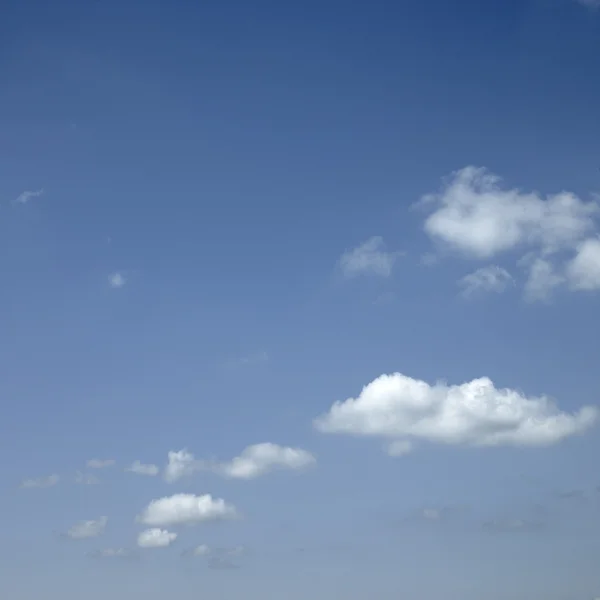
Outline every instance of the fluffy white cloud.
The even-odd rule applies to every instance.
[[[353,277],[366,274],[376,275],[384,277],[388,277],[391,273],[395,262],[400,253],[386,251],[383,239],[376,235],[354,249],[346,251],[339,260],[339,266],[344,276],[349,277]]]
[[[126,471],[141,475],[152,476],[156,476],[159,472],[159,467],[153,464],[143,464],[137,459],[133,464],[125,469]]]
[[[43,195],[44,191],[43,188],[35,191],[24,191],[15,199],[15,203],[24,204],[28,203],[31,199],[39,197]]]
[[[491,265],[480,268],[460,279],[459,284],[462,288],[462,295],[466,297],[471,297],[479,293],[486,292],[502,293],[508,286],[514,283],[512,276],[504,269],[496,265]]]
[[[46,488],[55,486],[60,480],[59,475],[53,474],[52,475],[44,477],[23,480],[20,485],[21,488]]]
[[[73,539],[82,539],[96,537],[102,534],[107,526],[108,519],[105,515],[96,520],[92,520],[82,521],[76,524],[68,530],[67,535]]]
[[[115,288],[119,288],[123,287],[126,283],[126,279],[124,275],[119,272],[115,272],[109,276],[109,283],[110,287]]]
[[[83,473],[78,471],[75,476],[75,483],[83,485],[95,485],[100,483],[100,480],[94,475],[87,473]]]
[[[219,520],[236,518],[238,514],[234,506],[221,499],[214,498],[209,494],[198,496],[184,493],[153,500],[136,520],[149,526],[166,526],[184,524],[191,524]]]
[[[573,247],[595,228],[594,216],[598,214],[600,207],[594,202],[586,203],[573,194],[564,192],[543,198],[536,192],[525,193],[517,189],[502,189],[500,178],[484,169],[470,166],[454,173],[440,192],[423,198],[422,205],[434,208],[424,223],[425,232],[432,238],[469,257],[485,259],[521,246],[534,248],[545,254]]]
[[[600,239],[596,238],[591,238],[581,243],[578,248],[576,255],[567,266],[566,271],[569,285],[572,289],[589,291],[600,289]]]
[[[240,455],[229,462],[218,465],[218,471],[228,477],[243,479],[251,479],[265,474],[277,468],[295,470],[302,469],[315,463],[315,458],[311,453],[299,448],[284,447],[271,443],[261,443],[246,447]]]
[[[139,547],[148,548],[167,547],[177,538],[177,534],[169,531],[158,528],[151,528],[139,533],[137,543]]]
[[[112,459],[91,459],[87,461],[87,468],[100,469],[107,468],[115,465],[116,460]]]
[[[206,468],[206,463],[195,458],[193,454],[184,449],[177,451],[169,451],[168,456],[168,462],[164,472],[164,477],[167,482],[172,483],[184,477],[188,477],[196,472]]]
[[[315,427],[322,432],[366,436],[376,436],[391,440],[425,440],[432,443],[478,446],[541,446],[554,444],[570,436],[583,433],[596,422],[600,412],[597,407],[586,406],[571,414],[562,411],[547,397],[527,397],[517,390],[496,388],[490,379],[484,377],[459,385],[449,386],[444,383],[431,384],[397,373],[381,376],[365,386],[358,397],[334,403],[329,412],[315,420]]]

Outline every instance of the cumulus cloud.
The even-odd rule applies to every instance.
[[[95,475],[84,473],[78,471],[75,476],[75,483],[82,485],[95,485],[100,483],[100,481]]]
[[[155,476],[159,474],[159,469],[157,465],[151,464],[147,464],[141,463],[138,459],[130,466],[125,469],[126,471],[141,475],[150,476]]]
[[[505,269],[495,265],[492,265],[480,268],[460,279],[459,284],[462,289],[462,295],[468,299],[478,294],[487,292],[502,293],[510,285],[514,283],[512,276]]]
[[[24,204],[28,203],[31,199],[39,197],[43,195],[44,191],[43,188],[35,191],[24,191],[15,199],[15,203],[20,204]]]
[[[96,520],[92,520],[82,521],[76,524],[68,530],[67,535],[73,539],[83,539],[96,537],[102,534],[107,526],[108,519],[105,515]]]
[[[578,247],[576,256],[570,262],[567,266],[566,273],[569,285],[572,289],[589,291],[600,289],[600,238],[592,238],[582,242]]]
[[[382,237],[374,236],[354,249],[346,251],[339,260],[339,266],[343,275],[349,278],[361,275],[375,275],[385,277],[390,276],[395,262],[400,253],[387,251]]]
[[[271,443],[261,443],[246,447],[240,455],[228,462],[218,466],[217,470],[227,477],[242,479],[251,479],[265,474],[275,469],[300,470],[315,463],[315,458],[311,453],[299,448],[284,447]]]
[[[277,469],[300,470],[316,462],[315,457],[309,452],[299,448],[283,447],[276,444],[265,442],[246,447],[239,456],[225,462],[198,460],[188,450],[170,451],[168,455],[168,463],[165,469],[164,478],[169,482],[174,482],[184,477],[190,476],[199,471],[207,470],[226,477],[240,479],[253,479]]]
[[[101,469],[110,467],[115,465],[115,459],[91,459],[87,461],[87,467],[94,469]]]
[[[359,396],[334,403],[328,412],[315,420],[315,427],[324,433],[379,437],[390,440],[423,440],[431,443],[473,446],[545,446],[555,444],[570,436],[583,433],[596,422],[600,412],[597,407],[585,406],[574,413],[563,412],[547,396],[529,397],[517,390],[496,388],[489,378],[484,377],[459,385],[450,386],[442,382],[433,385],[398,373],[382,375],[364,387]]]
[[[148,548],[167,547],[177,538],[177,534],[169,531],[158,528],[151,528],[139,533],[137,542],[138,546],[144,548]]]
[[[177,451],[169,451],[168,456],[168,462],[164,472],[164,478],[167,482],[172,483],[184,477],[187,477],[203,469],[207,468],[205,461],[197,460],[192,453],[189,452],[185,449]]]
[[[152,501],[137,519],[141,523],[153,527],[200,523],[204,522],[237,518],[238,514],[234,506],[221,499],[214,498],[209,494],[199,496],[182,493]]]
[[[427,234],[434,240],[468,257],[480,259],[488,259],[501,253],[521,247],[535,248],[546,254],[573,247],[595,228],[594,217],[598,214],[600,207],[594,202],[585,203],[572,193],[563,192],[544,198],[536,192],[524,192],[518,189],[503,189],[499,177],[482,168],[469,166],[453,174],[440,192],[424,197],[422,205],[434,210],[425,221],[424,227]]]
[[[585,202],[573,193],[563,192],[543,197],[538,193],[503,187],[500,178],[485,169],[470,166],[453,173],[439,192],[424,197],[419,204],[430,212],[424,223],[424,229],[433,241],[465,258],[474,259],[487,259],[512,251],[524,254],[518,263],[527,269],[527,278],[524,289],[525,298],[529,301],[547,301],[558,287],[578,291],[600,289],[600,240],[597,236],[600,206],[596,201]],[[498,267],[484,267],[460,281],[467,296],[478,290],[503,291],[512,280],[506,271]]]
[[[46,488],[55,486],[59,482],[60,478],[57,474],[53,474],[48,476],[44,477],[28,479],[23,480],[20,485],[21,488]]]
[[[119,272],[115,272],[109,276],[109,283],[110,287],[115,288],[119,288],[123,287],[126,283],[126,279],[124,275]]]

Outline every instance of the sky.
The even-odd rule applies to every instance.
[[[0,6],[0,308],[0,512],[0,596],[17,600],[44,599],[304,599],[590,600],[600,597],[600,512],[598,360],[600,281],[600,9],[591,0],[453,0],[254,2],[7,0]]]

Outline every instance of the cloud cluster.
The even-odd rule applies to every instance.
[[[430,212],[424,223],[424,231],[439,246],[467,259],[487,260],[513,252],[520,252],[524,258],[520,263],[528,269],[526,295],[531,299],[546,299],[551,291],[560,285],[575,291],[600,289],[600,241],[597,236],[600,207],[596,202],[585,202],[572,193],[562,192],[544,198],[536,192],[524,192],[518,189],[504,188],[499,177],[482,168],[470,166],[453,173],[439,192],[425,196],[420,204]],[[500,287],[510,281],[510,276],[505,270],[499,279],[481,278],[482,273],[472,276],[480,283],[487,283],[491,291],[501,291]],[[499,267],[491,266],[484,276],[494,272]]]
[[[316,419],[315,426],[320,432],[379,437],[390,441],[390,454],[397,454],[398,444],[406,441],[421,440],[432,443],[474,446],[543,446],[555,444],[572,435],[583,433],[597,421],[599,411],[596,407],[586,406],[572,414],[561,411],[548,397],[528,397],[516,390],[496,388],[490,379],[484,377],[459,385],[450,386],[444,383],[432,385],[399,373],[381,376],[365,386],[358,397],[334,403],[328,412]],[[411,446],[400,446],[407,451]]]
[[[246,447],[240,455],[229,461],[222,462],[199,460],[186,450],[168,452],[168,463],[164,472],[164,479],[171,483],[200,471],[210,471],[228,478],[241,479],[252,479],[266,474],[277,469],[301,470],[315,463],[316,459],[311,453],[300,448],[284,447],[271,443],[265,442]]]
[[[236,508],[222,499],[214,498],[209,494],[199,496],[191,494],[185,494],[181,493],[155,500],[151,502],[137,519],[141,523],[153,527],[193,524],[211,521],[233,519],[239,516]]]

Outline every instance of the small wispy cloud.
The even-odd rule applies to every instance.
[[[91,459],[87,461],[87,467],[94,469],[101,469],[110,467],[115,465],[116,460],[112,459]]]
[[[269,362],[269,356],[266,351],[262,351],[257,353],[248,355],[240,358],[238,363],[241,365],[248,365],[263,364]]]
[[[470,298],[483,293],[501,293],[514,283],[512,276],[503,268],[496,265],[490,265],[478,269],[460,279],[458,283],[462,289],[461,295],[466,298]]]
[[[123,287],[127,281],[124,275],[120,272],[116,272],[108,276],[109,286],[116,289]]]
[[[60,480],[59,476],[53,473],[52,475],[44,477],[27,479],[23,480],[20,485],[21,488],[46,488],[55,486]]]
[[[26,204],[32,199],[39,197],[43,195],[44,191],[43,189],[32,191],[25,191],[20,194],[14,201],[15,204]]]
[[[374,236],[369,239],[355,248],[344,252],[338,262],[339,267],[345,278],[352,278],[361,275],[374,275],[382,277],[390,277],[396,259],[403,253],[387,251],[385,245],[383,238],[379,236]]]
[[[152,464],[146,464],[142,463],[137,459],[133,464],[124,470],[130,472],[140,475],[150,476],[154,476],[158,475],[159,471],[159,466]]]
[[[96,537],[102,534],[107,526],[108,519],[105,515],[96,520],[92,520],[82,521],[76,524],[68,530],[67,535],[69,538],[78,540],[81,539]]]
[[[88,556],[95,558],[104,558],[108,559],[115,558],[130,558],[135,555],[133,551],[129,549],[120,547],[122,548],[107,548],[99,550],[92,551],[88,553]]]
[[[578,3],[589,8],[600,8],[600,0],[576,0]]]
[[[100,480],[96,476],[91,474],[78,471],[75,476],[75,483],[82,485],[96,485],[100,483]]]
[[[543,521],[535,519],[497,519],[493,520],[490,520],[483,523],[483,529],[488,532],[493,533],[527,533],[536,532],[542,530],[545,525]]]

